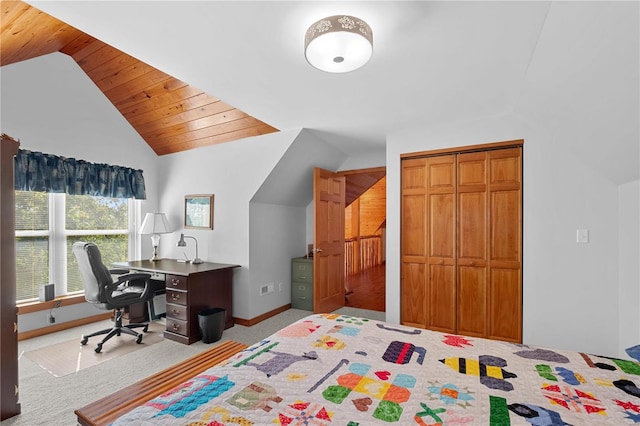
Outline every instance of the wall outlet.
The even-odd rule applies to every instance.
[[[53,308],[49,311],[48,318],[48,322],[52,324],[55,323],[56,320],[54,314],[53,315],[54,309],[61,307],[62,301],[60,300],[57,301],[56,301]]]
[[[278,285],[278,291],[281,292],[282,292],[283,284],[281,281]]]

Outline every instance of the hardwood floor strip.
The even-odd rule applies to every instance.
[[[179,384],[247,348],[247,345],[233,341],[224,341],[213,348],[189,358],[186,360],[139,381],[125,388],[76,410],[78,424],[85,426],[93,426],[108,425],[116,419],[136,407],[172,389]]]
[[[347,288],[351,291],[345,295],[345,306],[384,312],[386,307],[385,302],[386,298],[385,281],[385,264],[381,264],[364,270],[357,274],[347,276],[346,279]]]

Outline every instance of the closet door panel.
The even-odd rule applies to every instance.
[[[429,253],[428,261],[429,269],[427,301],[428,321],[426,326],[431,329],[443,332],[455,333],[456,325],[456,313],[455,246],[455,194],[450,192],[430,195],[429,200]]]
[[[470,264],[470,262],[480,262],[485,263],[487,256],[487,226],[486,193],[482,192],[460,193],[458,204],[458,223],[459,229],[458,233],[459,237],[458,257],[462,264]]]
[[[519,270],[509,269],[501,269],[493,268],[491,272],[491,281],[490,285],[488,309],[489,315],[489,329],[488,338],[508,341],[519,343],[522,341],[522,307],[521,275]]]
[[[455,212],[454,208],[455,204],[455,195],[451,193],[449,194],[435,194],[429,196],[429,256],[430,260],[442,260],[447,259],[452,261],[455,256],[455,237],[456,233]]]
[[[413,190],[417,190],[421,192],[424,192],[426,184],[426,158],[417,158],[415,159],[406,159],[402,161],[401,182],[403,192]]]
[[[458,264],[457,285],[458,289],[457,306],[457,333],[471,336],[486,337],[487,327],[487,315],[486,304],[487,300],[488,246],[488,222],[489,218],[487,188],[487,152],[472,152],[458,155],[458,208],[457,212],[458,224]]]
[[[401,177],[402,192],[401,199],[401,316],[401,323],[406,325],[424,328],[427,324],[427,242],[428,238],[427,217],[427,164],[426,159],[413,159],[402,161]]]
[[[423,262],[426,257],[426,240],[427,236],[426,219],[426,199],[424,195],[403,195],[402,200],[402,217],[401,248],[403,259],[407,256],[417,256],[423,258]]]
[[[487,169],[486,160],[487,156],[486,152],[476,152],[472,153],[458,154],[458,179],[457,184],[459,189],[464,187],[471,188],[476,187],[480,189],[486,185],[487,181]]]
[[[522,191],[521,183],[522,167],[521,148],[511,148],[498,150],[489,152],[489,169],[490,231],[489,252],[490,273],[488,311],[489,321],[488,338],[517,342],[521,342],[522,336]]]
[[[461,266],[458,270],[458,275],[459,283],[458,287],[457,312],[457,333],[465,335],[481,337],[486,337],[487,331],[487,309],[486,311],[487,297],[486,267],[477,267]]]
[[[454,154],[428,158],[427,162],[428,174],[427,178],[428,210],[428,261],[429,273],[427,287],[427,328],[443,332],[455,333],[456,325],[456,282],[455,278],[456,256],[456,166]]]
[[[520,187],[521,183],[522,170],[521,153],[521,147],[516,148],[512,148],[488,151],[489,161],[489,183],[496,189],[500,189],[499,186],[503,186],[503,189],[516,187]]]
[[[426,298],[426,287],[427,283],[426,276],[426,268],[424,263],[413,263],[403,262],[402,266],[401,289],[401,323],[405,325],[423,328],[427,325]]]
[[[500,261],[517,262],[513,267],[519,268],[521,244],[520,215],[520,191],[493,191],[491,195],[491,253],[491,261]]]
[[[411,259],[409,262],[426,261],[426,244],[428,231],[426,226],[427,214],[426,193],[427,177],[426,159],[412,159],[402,161],[401,180],[402,189],[401,204],[401,253],[404,262],[406,256],[417,257],[420,259]]]
[[[441,156],[430,157],[426,159],[427,163],[428,177],[428,189],[429,193],[443,192],[448,193],[455,192],[456,186],[456,170],[455,155],[443,155]]]
[[[509,148],[489,152],[489,183],[491,220],[490,229],[490,259],[493,267],[506,267],[521,270],[522,249],[522,193],[521,182],[522,171],[521,148]]]
[[[428,323],[429,328],[438,331],[451,333],[455,333],[456,329],[456,310],[451,308],[456,306],[456,296],[455,269],[454,265],[437,264],[439,265],[430,265],[430,272],[428,290],[429,292],[428,297],[429,303],[427,309],[429,314]]]
[[[488,230],[487,178],[487,152],[482,152],[458,154],[458,203],[457,207],[458,233],[458,258],[460,265],[469,265],[473,266],[486,265],[487,256]]]

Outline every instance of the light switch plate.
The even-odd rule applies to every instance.
[[[576,242],[579,243],[589,243],[589,230],[587,229],[577,229],[576,236]]]

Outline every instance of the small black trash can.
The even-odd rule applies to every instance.
[[[225,325],[225,320],[226,310],[222,308],[207,308],[198,312],[198,321],[202,336],[202,341],[207,344],[215,342],[221,339]]]

